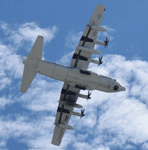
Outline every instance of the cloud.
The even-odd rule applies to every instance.
[[[104,37],[108,37],[108,38],[110,41],[114,39],[113,35],[112,37],[111,34],[112,33],[116,32],[116,30],[108,26],[102,26],[104,27],[108,30],[105,32],[101,32]]]
[[[77,122],[77,117],[73,117],[71,123],[75,128],[75,129],[79,135],[84,135],[84,131],[88,133],[88,137],[82,142],[86,142],[89,138],[91,136],[92,143],[98,138],[104,145],[120,147],[127,149],[129,148],[125,146],[125,142],[130,142],[136,145],[147,141],[148,133],[147,126],[148,122],[145,120],[148,116],[147,103],[147,87],[148,83],[147,79],[148,73],[147,65],[148,67],[148,62],[140,60],[126,60],[125,56],[115,55],[105,55],[104,60],[105,64],[97,68],[95,64],[91,64],[89,69],[100,74],[100,73],[117,79],[122,85],[126,87],[127,91],[123,92],[111,94],[95,91],[94,91],[92,95],[92,99],[88,102],[83,99],[79,98],[78,102],[84,106],[86,110],[86,117],[82,118],[82,122]],[[131,146],[131,150],[136,148]],[[86,94],[88,92],[82,92]]]
[[[23,51],[26,50],[24,45],[24,41],[27,41],[34,42],[35,39],[38,34],[42,34],[45,38],[45,43],[49,42],[54,38],[56,33],[58,29],[56,26],[50,27],[43,29],[37,26],[38,25],[32,22],[30,23],[21,24],[23,25],[18,25],[18,28],[12,27],[6,23],[1,21],[0,26],[0,27],[4,32],[4,37],[5,38],[1,39],[0,46],[0,91],[2,91],[7,90],[7,96],[10,91],[12,95],[11,96],[13,95],[13,92],[16,93],[15,88],[17,87],[18,89],[20,85],[17,80],[22,77],[24,65],[23,66],[22,61],[20,55],[17,54],[18,47],[17,46]],[[10,102],[9,99],[7,100],[3,98],[3,93],[1,92],[2,99],[1,103],[1,107],[2,107]],[[8,41],[9,41],[9,43],[5,42]],[[18,39],[16,38],[19,37]]]
[[[90,69],[100,74],[100,73],[115,78],[119,81],[125,86],[127,90],[125,92],[110,94],[94,91],[93,94],[92,101],[89,102],[89,105],[83,101],[83,105],[85,106],[86,110],[90,111],[86,114],[92,121],[90,124],[84,117],[84,122],[82,123],[82,127],[79,123],[79,129],[85,126],[85,128],[90,128],[93,124],[92,129],[94,128],[96,134],[93,137],[97,136],[102,138],[102,142],[107,145],[114,146],[118,146],[123,147],[126,141],[131,142],[137,145],[137,144],[142,143],[147,141],[148,133],[147,126],[148,122],[145,120],[148,116],[147,103],[147,88],[148,82],[146,76],[148,76],[148,72],[147,65],[148,67],[148,62],[137,60],[130,61],[125,59],[125,57],[117,55],[107,55],[104,59],[105,64],[97,68],[92,64],[90,67]],[[93,119],[93,115],[98,116],[97,120]],[[91,130],[89,135],[92,135]],[[116,63],[113,62],[116,60]]]
[[[69,66],[71,64],[69,64],[71,60],[74,53],[74,51],[70,52],[66,52],[68,53],[63,56],[62,57],[60,60],[56,61],[56,63]]]
[[[3,109],[4,109],[5,105],[13,103],[12,102],[12,101],[4,97],[0,97],[0,108]]]
[[[86,116],[80,120],[78,117],[72,117],[69,124],[74,126],[75,128],[74,132],[68,130],[64,136],[61,147],[55,147],[52,145],[50,143],[52,136],[54,127],[52,123],[54,122],[56,110],[58,105],[57,100],[59,99],[62,83],[52,80],[47,80],[46,77],[39,75],[36,77],[28,91],[20,97],[17,98],[20,99],[20,104],[27,109],[28,109],[35,113],[41,113],[41,118],[42,119],[34,119],[33,122],[26,124],[27,120],[26,118],[19,122],[23,129],[23,124],[28,127],[28,131],[31,130],[33,131],[28,135],[25,134],[25,132],[21,133],[18,131],[13,135],[14,132],[8,136],[13,136],[18,137],[22,135],[26,137],[21,139],[28,145],[33,148],[48,149],[48,148],[63,149],[67,149],[72,141],[75,149],[84,149],[86,146],[89,149],[93,149],[110,150],[112,146],[125,148],[128,149],[125,145],[126,142],[131,142],[135,144],[138,144],[146,142],[148,137],[147,126],[148,122],[144,119],[148,117],[147,105],[143,102],[142,97],[138,93],[134,96],[135,93],[131,92],[134,86],[135,87],[139,86],[146,90],[147,82],[147,78],[144,78],[148,75],[147,68],[148,63],[141,60],[136,60],[128,61],[125,57],[118,55],[105,55],[104,58],[104,64],[97,68],[95,64],[91,64],[89,69],[98,73],[113,77],[119,80],[122,85],[126,86],[127,90],[123,92],[111,94],[95,91],[92,94],[92,100],[88,101],[79,98],[78,102],[84,106],[86,110]],[[50,134],[46,134],[46,130],[40,129],[32,129],[29,125],[34,126],[34,124],[39,124],[37,123],[42,122],[42,127],[48,129]],[[46,111],[50,113],[52,120],[44,119],[47,117],[47,113],[42,113]],[[146,94],[141,94],[145,97],[147,96],[147,92],[144,90]],[[33,136],[36,132],[38,133],[37,137]],[[112,65],[115,59],[117,64]],[[71,138],[66,138],[70,136]],[[68,139],[68,143],[66,140]],[[12,128],[8,129],[11,130]]]
[[[77,45],[78,44],[81,37],[83,33],[83,32],[74,33],[76,32],[74,31],[70,31],[66,37],[66,44],[65,45],[70,48],[75,49],[75,45],[76,47]]]
[[[148,150],[148,143],[147,142],[142,145],[142,150]]]
[[[42,35],[44,38],[44,42],[46,45],[46,43],[51,41],[55,36],[56,32],[57,34],[58,28],[56,26],[45,28],[40,28],[35,22],[31,22],[25,23],[21,25],[18,25],[16,29],[13,26],[13,28],[8,26],[11,26],[4,22],[1,22],[0,26],[3,31],[4,31],[5,35],[10,36],[6,38],[8,39],[6,40],[10,40],[8,41],[13,42],[14,45],[18,47],[22,46],[25,42],[31,42],[31,46],[33,44],[35,40],[38,35]]]
[[[94,144],[90,144],[85,142],[79,142],[75,143],[74,147],[78,150],[85,150],[83,149],[87,150],[91,150],[89,149],[94,150],[110,150],[110,148],[108,146],[100,145],[99,146]]]
[[[58,82],[49,80],[47,82],[46,78],[42,77],[35,77],[35,78],[31,86],[26,93],[21,96],[18,101],[22,103],[24,107],[30,110],[37,111],[48,111],[55,114],[58,104],[58,100],[60,99],[60,95],[62,87],[62,82]]]
[[[127,150],[136,149],[136,147],[132,145],[128,145],[124,147],[126,148],[125,149]]]
[[[1,122],[0,131],[1,133],[0,138],[4,141],[5,141],[11,137],[11,138],[19,140],[18,139],[19,136],[20,138],[19,142],[23,142],[28,144],[31,148],[32,147],[40,149],[48,149],[54,146],[49,144],[49,141],[51,141],[51,135],[53,131],[53,127],[51,123],[51,125],[49,125],[49,122],[53,122],[54,118],[53,116],[46,117],[40,116],[40,118],[36,118],[36,119],[26,117],[17,115],[16,115],[12,117],[16,119],[14,120],[13,120],[11,115],[6,118],[0,118],[0,124]],[[5,142],[2,142],[1,145],[2,146],[4,147]]]
[[[16,78],[21,77],[23,69],[23,65],[22,65],[20,57],[15,53],[12,50],[11,52],[11,48],[6,45],[2,44],[0,44],[0,90],[2,90],[11,85],[12,83],[12,77],[13,79]]]
[[[111,150],[113,146],[118,149],[135,149],[136,145],[142,145],[141,149],[147,149],[148,133],[147,127],[148,109],[147,111],[148,83],[148,62],[141,60],[127,60],[124,56],[118,55],[108,55],[104,56],[102,65],[98,67],[94,64],[90,64],[89,70],[91,70],[97,73],[115,78],[124,86],[126,87],[126,91],[118,93],[106,93],[97,91],[93,91],[91,100],[87,101],[79,97],[78,102],[85,107],[85,116],[81,120],[77,117],[72,116],[69,124],[75,127],[74,131],[66,131],[60,147],[57,147],[51,144],[51,141],[54,129],[54,122],[60,94],[63,83],[58,81],[56,81],[40,75],[36,76],[28,90],[25,94],[17,93],[21,78],[23,69],[23,65],[17,52],[13,50],[12,45],[6,45],[2,42],[0,45],[1,49],[0,54],[0,65],[1,69],[0,74],[1,80],[1,91],[5,89],[9,91],[11,87],[15,91],[14,94],[10,92],[6,94],[1,93],[0,102],[0,108],[9,112],[8,108],[4,106],[9,105],[11,108],[11,103],[15,104],[17,101],[24,110],[17,113],[2,114],[0,118],[0,130],[1,134],[0,136],[1,140],[0,144],[0,148],[6,148],[7,140],[12,137],[16,139],[20,142],[26,143],[30,149],[79,149],[77,150],[86,149]],[[25,31],[29,33],[36,33],[39,29],[39,27],[30,23],[23,25],[17,29],[13,33],[8,24],[4,23],[0,26],[6,33],[6,39],[9,39],[15,45],[23,46],[13,41],[14,35],[18,35],[22,37],[21,42],[27,40],[27,35],[33,43],[33,38],[29,34],[25,35]],[[67,65],[72,52],[67,55],[63,56],[60,63],[65,59]],[[74,42],[79,38],[71,38]],[[86,90],[81,92],[87,94]],[[79,108],[74,110],[80,112]],[[54,37],[57,31],[55,31],[53,36]],[[76,34],[77,37],[81,34]]]

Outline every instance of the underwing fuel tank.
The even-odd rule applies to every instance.
[[[75,129],[71,126],[66,124],[65,124],[54,124],[64,129],[71,130]]]

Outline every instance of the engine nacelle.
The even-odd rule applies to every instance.
[[[72,115],[73,115],[81,117],[81,113],[76,112],[72,111]]]
[[[79,97],[83,98],[88,99],[88,95],[78,94],[78,98]]]
[[[90,53],[97,54],[101,54],[101,52],[97,50],[88,48],[87,47],[77,46],[77,48],[83,51]]]
[[[89,62],[96,63],[94,64],[99,64],[99,61],[98,60],[90,59],[89,58]]]
[[[83,106],[79,104],[75,103],[77,104],[73,104],[71,105],[67,103],[69,102],[64,101],[60,101],[58,102],[64,105],[66,105],[72,107],[79,108],[83,108]]]
[[[95,40],[94,43],[97,44],[105,46],[105,42]]]

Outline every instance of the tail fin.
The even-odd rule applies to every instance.
[[[23,59],[24,66],[25,64],[24,69],[23,75],[20,91],[24,93],[25,93],[30,85],[36,74],[37,74],[36,69],[39,62],[40,59],[41,61],[42,56],[43,42],[43,38],[42,36],[38,36],[35,42],[27,59],[26,59],[21,58]]]

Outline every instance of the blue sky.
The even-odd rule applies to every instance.
[[[96,0],[90,1],[79,0],[72,1],[42,0],[12,0],[10,1],[6,0],[1,2],[0,9],[0,134],[0,149],[12,150],[41,149],[66,150],[70,149],[77,150],[89,149],[96,150],[148,150],[148,120],[147,122],[148,114],[148,61],[147,31],[148,23],[147,19],[148,17],[148,1],[142,0],[118,1]],[[72,116],[69,124],[75,128],[74,131],[67,131],[63,139],[60,147],[52,146],[51,141],[54,128],[54,122],[61,90],[63,83],[37,74],[28,91],[24,94],[20,93],[19,90],[22,78],[23,66],[20,56],[28,56],[30,50],[36,38],[39,34],[44,36],[44,40],[43,59],[48,61],[60,63],[65,65],[69,65],[75,47],[78,43],[81,36],[92,15],[97,4],[102,4],[106,5],[106,10],[101,24],[107,28],[107,32],[103,33],[99,32],[98,40],[104,40],[107,36],[110,40],[108,48],[101,46],[96,46],[97,49],[102,52],[103,58],[103,64],[99,67],[94,64],[90,64],[89,69],[99,74],[106,75],[117,79],[120,83],[126,87],[126,91],[114,94],[110,94],[97,91],[92,91],[92,99],[89,101],[79,98],[78,102],[86,108],[86,115],[80,120],[78,117]],[[97,57],[95,54],[93,57]]]

